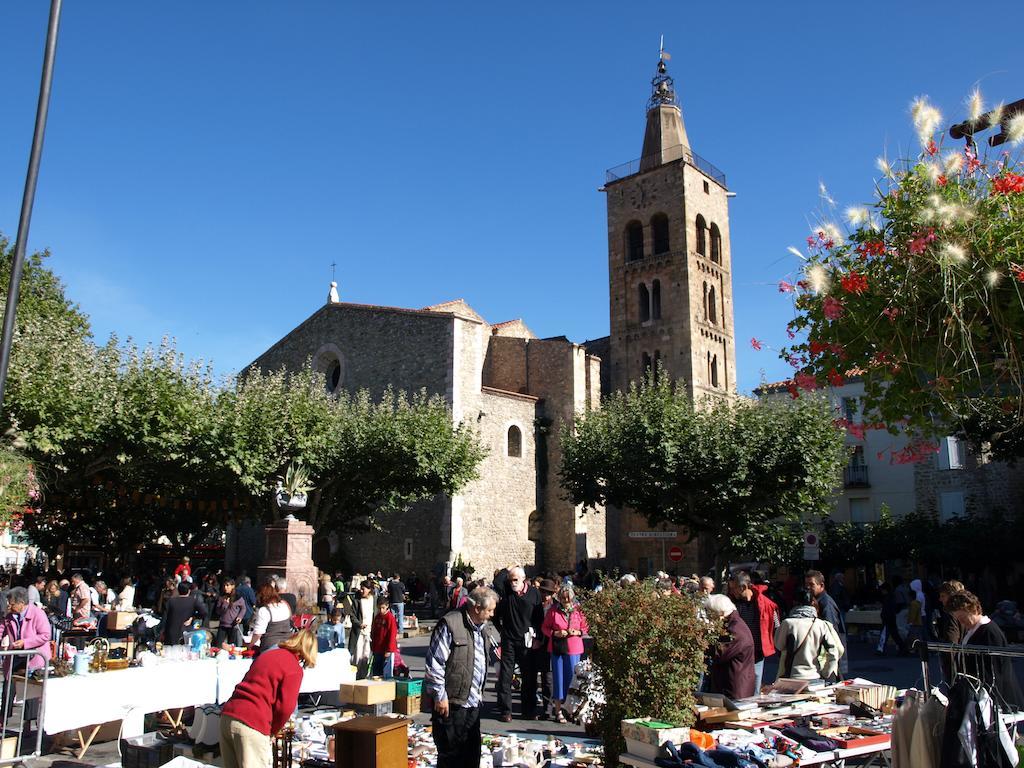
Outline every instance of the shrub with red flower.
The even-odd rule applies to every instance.
[[[1024,193],[1024,175],[1011,173],[1008,172],[992,180],[992,194],[1008,195]]]
[[[868,289],[868,281],[866,276],[856,271],[851,271],[850,273],[841,277],[840,281],[842,289],[846,292],[857,295],[865,293]]]
[[[793,288],[794,319],[786,327],[794,342],[780,351],[784,360],[801,361],[791,394],[817,386],[836,385],[845,370],[858,369],[864,385],[865,421],[905,429],[916,437],[911,448],[892,459],[897,462],[927,457],[930,436],[976,428],[981,415],[998,413],[1001,433],[1017,433],[1024,446],[1024,293],[1024,168],[1019,148],[996,159],[977,156],[977,149],[947,146],[928,120],[917,120],[922,150],[918,157],[898,162],[879,161],[884,177],[875,181],[876,199],[869,209],[850,208],[852,228],[845,232],[825,218],[813,231],[800,274],[783,282]],[[914,115],[926,114],[915,105]]]

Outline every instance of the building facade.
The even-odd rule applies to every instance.
[[[955,437],[945,437],[935,442],[936,452],[918,461],[907,461],[905,452],[910,442],[905,433],[892,434],[885,429],[873,429],[864,423],[862,407],[865,386],[859,377],[851,376],[839,387],[830,387],[825,390],[838,418],[848,423],[846,443],[851,455],[843,472],[842,485],[836,489],[833,520],[865,524],[877,522],[884,510],[897,519],[912,512],[933,515],[942,522],[965,514],[997,511],[1007,514],[1024,512],[1024,469],[993,461],[971,451],[965,442]],[[764,385],[754,392],[760,397],[790,399],[786,381]]]
[[[482,575],[513,564],[571,570],[579,559],[601,560],[607,553],[604,515],[600,511],[584,513],[561,496],[557,475],[561,454],[558,436],[563,427],[571,428],[578,414],[599,404],[600,360],[564,338],[538,339],[520,319],[491,326],[462,299],[417,310],[340,302],[333,286],[328,303],[256,359],[251,366],[264,370],[295,370],[309,362],[322,374],[329,392],[366,390],[376,400],[387,388],[442,396],[451,409],[453,422],[472,425],[487,450],[477,479],[454,498],[437,498],[403,513],[377,519],[384,532],[322,531],[350,568],[363,572],[380,569],[422,573],[460,557]],[[231,547],[228,552],[258,557],[263,553],[258,544]],[[250,565],[239,560],[235,569]]]

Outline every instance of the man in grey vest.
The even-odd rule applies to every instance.
[[[424,698],[432,703],[432,733],[438,752],[437,768],[479,768],[481,747],[479,713],[487,670],[487,644],[483,629],[493,614],[498,601],[497,593],[486,587],[478,587],[469,593],[467,601],[461,609],[448,612],[438,622],[432,634],[427,654]]]

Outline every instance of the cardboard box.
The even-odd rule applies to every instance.
[[[678,745],[690,740],[690,728],[667,723],[662,723],[645,718],[621,720],[621,732],[627,743],[627,752],[652,761],[659,757],[664,756],[663,743],[672,742]]]
[[[359,680],[354,682],[342,683],[340,687],[340,699],[343,704],[367,705],[393,701],[396,697],[395,681]]]
[[[394,712],[407,715],[415,714],[420,712],[421,702],[421,698],[418,694],[414,696],[399,696],[395,701]]]
[[[134,611],[112,611],[108,613],[107,624],[107,629],[122,631],[130,628],[131,626],[138,617],[138,613]]]

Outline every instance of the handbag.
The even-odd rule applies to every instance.
[[[816,752],[827,752],[837,750],[841,747],[838,742],[811,729],[803,726],[793,726],[782,729],[783,736],[797,742],[806,747]]]
[[[560,655],[569,655],[569,649],[568,636],[564,637],[558,637],[552,636],[552,653]]]

